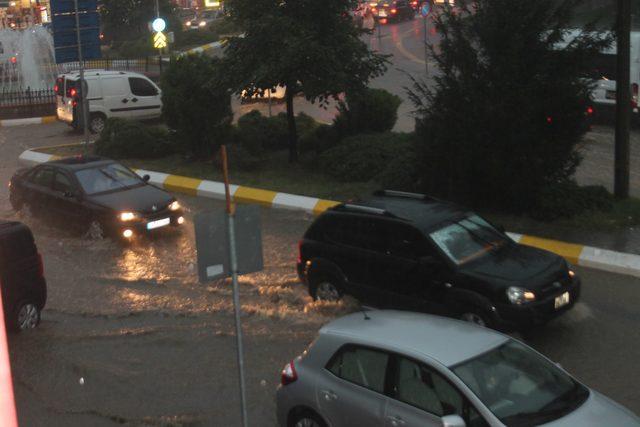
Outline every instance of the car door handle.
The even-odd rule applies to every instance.
[[[406,423],[402,418],[395,416],[388,416],[387,419],[392,427],[396,427],[405,425]]]
[[[320,392],[324,397],[324,399],[328,401],[337,400],[338,398],[337,394],[334,392],[330,390],[324,390]]]
[[[134,101],[134,103],[138,101],[138,99],[137,98],[133,98],[132,101],[133,103]]]
[[[126,99],[122,99],[122,103],[128,103],[129,101],[129,100],[125,98]]]

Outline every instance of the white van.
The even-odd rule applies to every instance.
[[[98,133],[102,131],[108,118],[116,117],[132,119],[152,119],[160,117],[162,108],[161,91],[158,86],[144,75],[131,72],[96,70],[85,70],[85,77],[88,87],[89,115],[89,128],[91,132]],[[79,94],[80,78],[79,71],[58,75],[54,88],[57,100],[57,118],[77,129],[81,129],[83,125],[80,115],[81,109]]]

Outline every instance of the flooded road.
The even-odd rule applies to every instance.
[[[197,282],[192,215],[203,209],[223,209],[219,202],[177,195],[187,210],[187,224],[182,229],[168,229],[128,245],[108,240],[92,240],[9,208],[6,185],[0,186],[0,217],[24,221],[31,227],[44,258],[49,297],[39,329],[10,337],[10,350],[19,416],[22,426],[239,426],[239,412],[231,288],[228,280],[204,285]],[[280,369],[310,343],[323,323],[358,306],[352,299],[335,305],[313,303],[295,275],[295,261],[298,241],[313,218],[300,212],[262,209],[264,271],[240,278],[245,344],[250,426],[275,426],[275,393]],[[639,368],[635,360],[640,351],[640,279],[578,268],[584,284],[582,301],[571,312],[528,336],[526,341],[582,380],[635,411],[640,412]],[[47,136],[58,126],[23,129],[24,139],[7,138],[6,130],[0,130],[0,179],[5,183],[17,167],[17,158],[26,145],[52,145]],[[39,131],[39,138],[28,138]]]

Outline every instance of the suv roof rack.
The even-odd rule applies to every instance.
[[[391,217],[397,217],[394,214],[384,209],[367,206],[347,203],[339,205],[334,208],[336,210],[366,213],[377,215],[381,215]]]
[[[433,197],[423,194],[392,190],[379,190],[373,193],[376,196],[395,197],[417,199],[415,200],[434,201],[439,200]]]

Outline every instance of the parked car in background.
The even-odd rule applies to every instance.
[[[387,1],[383,0],[378,2],[375,6],[371,7],[371,11],[375,19],[379,21],[395,22],[415,18],[415,12],[408,0],[391,0]]]
[[[10,331],[21,331],[35,328],[40,323],[41,313],[46,303],[47,291],[42,258],[37,249],[32,233],[26,225],[18,222],[0,220],[0,289],[2,293],[2,298],[5,324]]]
[[[95,237],[110,236],[132,239],[145,233],[168,226],[178,226],[184,223],[183,210],[180,204],[171,194],[148,183],[149,176],[141,177],[123,165],[112,160],[91,156],[79,156],[45,163],[19,172],[10,180],[10,202],[15,210],[19,210],[26,206],[35,214],[63,221],[66,226],[78,226]]]
[[[84,77],[88,87],[89,119],[89,130],[94,133],[100,133],[104,128],[107,119],[111,118],[146,119],[155,119],[160,117],[162,109],[161,91],[157,85],[144,75],[132,72],[97,70],[87,70]],[[57,77],[54,88],[57,105],[56,110],[58,120],[64,122],[77,129],[83,128],[80,80],[80,76],[78,71],[62,74]]]
[[[583,427],[639,427],[640,419],[628,410],[582,384],[553,362],[521,342],[491,330],[455,320],[414,313],[390,311],[367,311],[346,316],[324,326],[315,341],[302,355],[285,365],[277,392],[277,414],[279,426],[349,427],[355,426],[408,427],[522,427],[526,426]]]
[[[477,214],[450,203],[419,194],[380,190],[370,199],[355,203],[342,204],[326,211],[310,226],[299,244],[298,273],[313,299],[336,300],[347,294],[380,308],[397,308],[456,317],[485,326],[501,329],[520,329],[542,324],[568,311],[580,297],[580,280],[563,258],[550,252],[516,243],[505,233]]]

